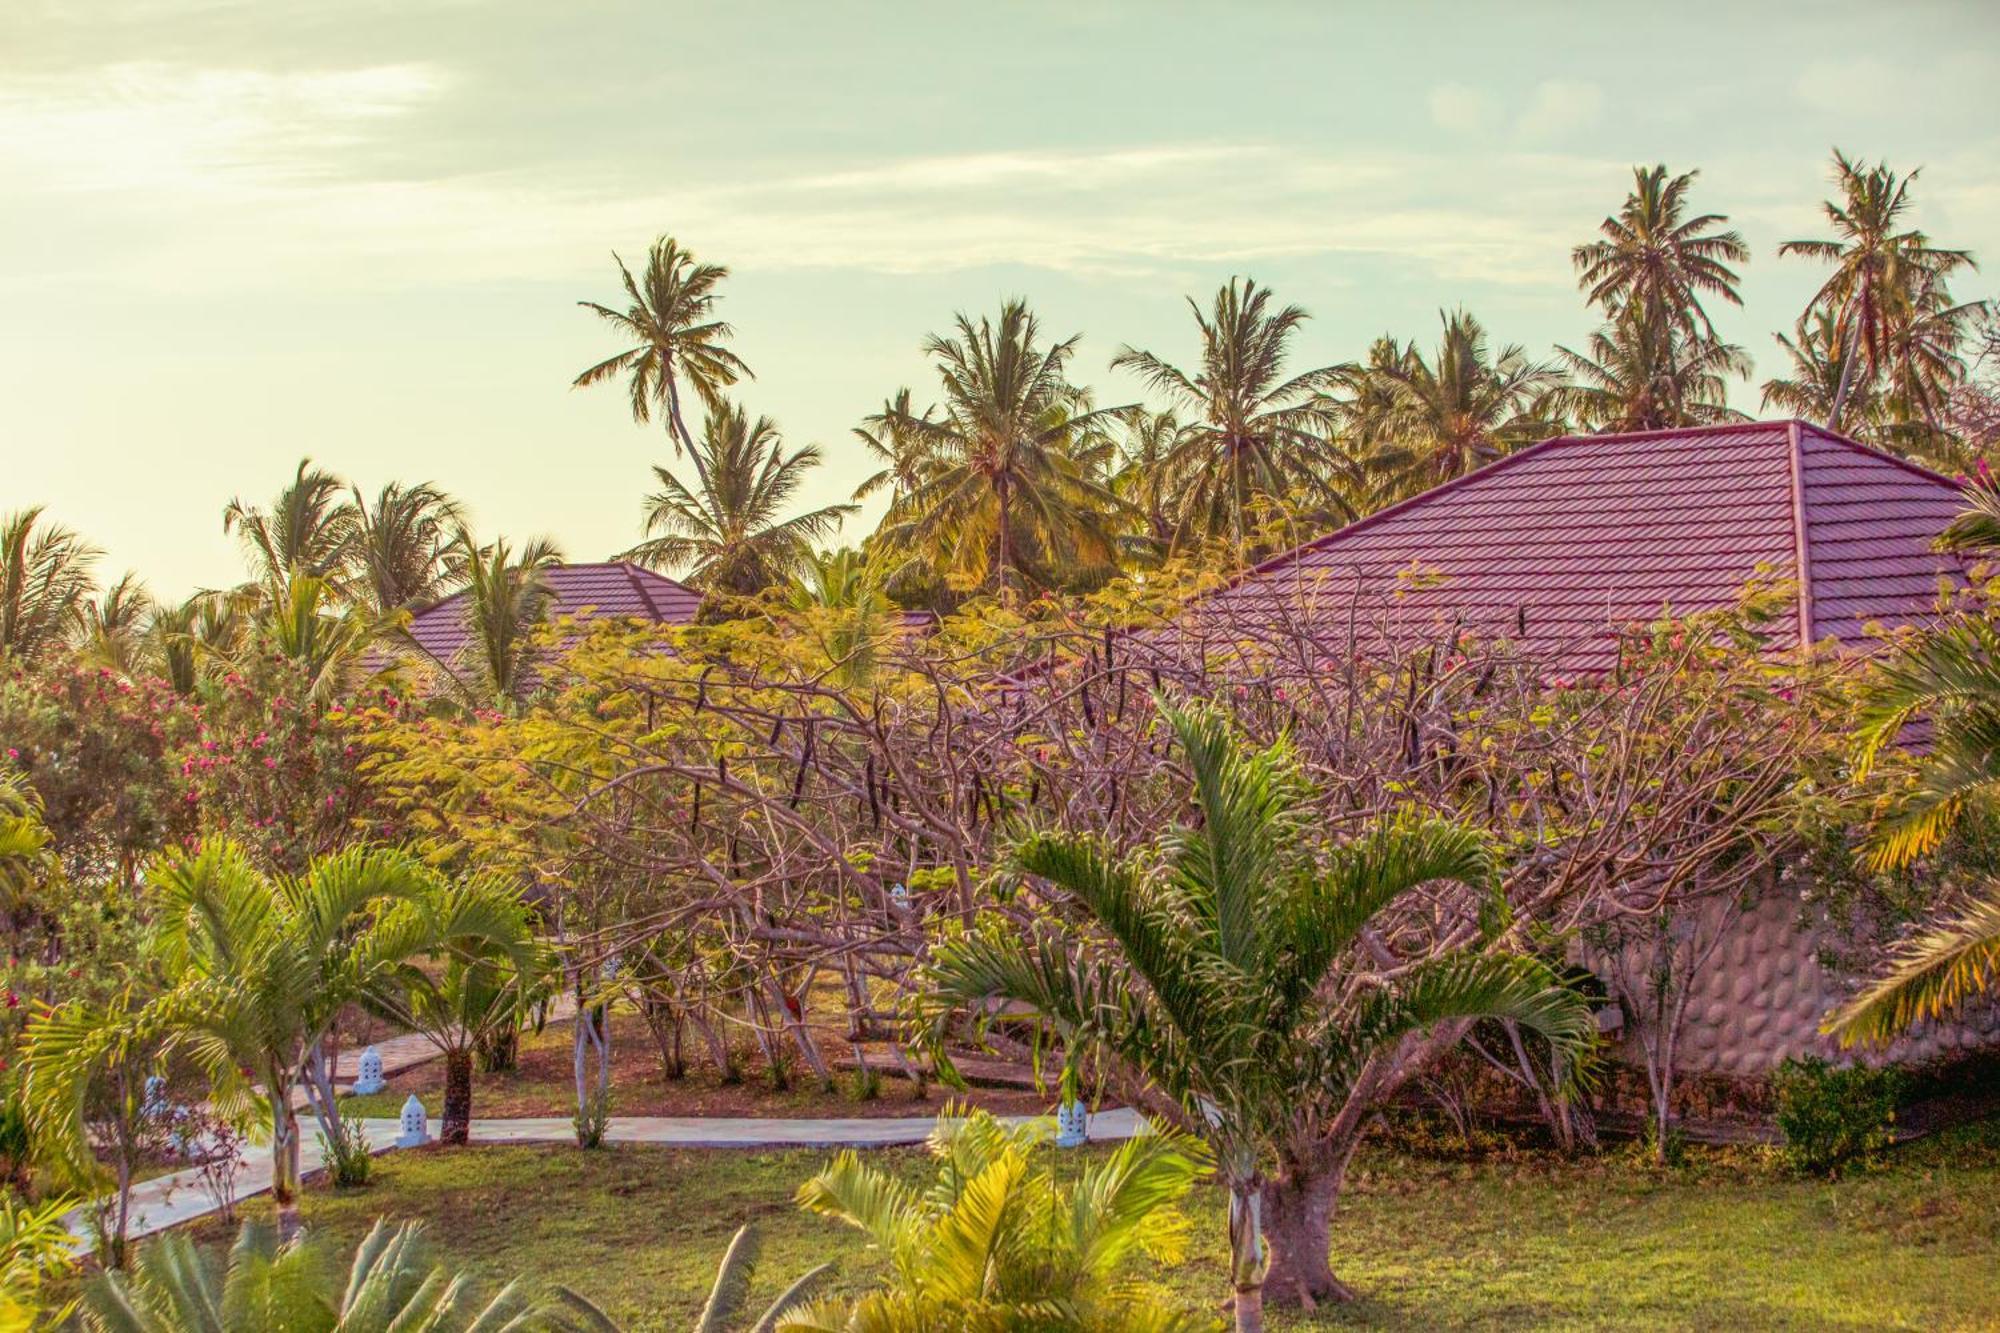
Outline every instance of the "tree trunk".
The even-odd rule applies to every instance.
[[[511,1020],[481,1039],[479,1044],[480,1064],[483,1071],[489,1073],[510,1072],[518,1067],[519,1036],[519,1021]]]
[[[468,1048],[450,1050],[445,1056],[445,1083],[440,1143],[447,1145],[464,1145],[468,1142],[472,1105],[473,1052]]]
[[[1310,1310],[1323,1301],[1346,1302],[1355,1299],[1357,1294],[1332,1273],[1329,1260],[1331,1223],[1338,1201],[1345,1170],[1294,1165],[1264,1186],[1264,1228],[1271,1258],[1264,1285],[1268,1300],[1277,1305],[1298,1305]]]
[[[276,1085],[270,1095],[273,1112],[272,1156],[273,1160],[272,1195],[275,1207],[279,1241],[289,1241],[298,1234],[301,1224],[299,1204],[300,1178],[300,1131],[297,1117],[290,1105],[290,1085]]]
[[[1231,1276],[1236,1333],[1263,1333],[1263,1288],[1266,1263],[1266,1250],[1262,1226],[1262,1185],[1253,1179],[1232,1181],[1230,1187],[1229,1231]]]

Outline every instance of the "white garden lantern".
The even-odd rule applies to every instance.
[[[358,1065],[358,1076],[350,1089],[354,1095],[368,1095],[380,1092],[385,1086],[382,1059],[377,1048],[371,1045],[362,1052]]]
[[[167,1119],[172,1110],[167,1094],[166,1080],[163,1075],[155,1074],[147,1077],[144,1082],[143,1103],[142,1112],[146,1119],[157,1122]]]
[[[400,1120],[401,1131],[396,1145],[401,1148],[412,1148],[424,1146],[432,1140],[428,1131],[426,1111],[418,1097],[413,1093],[407,1099],[402,1109]]]
[[[1059,1104],[1056,1115],[1057,1125],[1055,1145],[1060,1148],[1072,1148],[1084,1145],[1087,1140],[1087,1108],[1081,1100],[1070,1100]]]

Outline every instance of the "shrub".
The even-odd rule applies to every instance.
[[[1780,1158],[1789,1169],[1805,1173],[1830,1174],[1849,1160],[1869,1160],[1891,1143],[1901,1079],[1897,1071],[1863,1066],[1835,1067],[1822,1058],[1808,1057],[1784,1060],[1772,1077],[1777,1126],[1782,1136]]]
[[[328,1181],[334,1188],[358,1188],[366,1185],[372,1176],[373,1157],[363,1122],[356,1114],[343,1112],[331,1138],[323,1130],[319,1136]]]
[[[602,1146],[609,1128],[610,1114],[610,1099],[608,1091],[599,1091],[590,1098],[587,1107],[582,1107],[571,1117],[578,1146],[584,1149],[595,1149]]]

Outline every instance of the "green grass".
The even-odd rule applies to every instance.
[[[1366,1295],[1359,1306],[1309,1317],[1276,1315],[1275,1328],[2000,1328],[2000,1124],[1992,1122],[1903,1148],[1881,1169],[1834,1182],[1787,1179],[1750,1151],[1697,1153],[1688,1167],[1662,1173],[1618,1155],[1578,1164],[1535,1155],[1472,1163],[1439,1162],[1378,1147],[1359,1158],[1335,1232],[1335,1269]],[[650,1149],[477,1148],[385,1156],[371,1188],[350,1194],[309,1192],[307,1222],[351,1242],[377,1213],[425,1218],[445,1253],[491,1279],[521,1273],[546,1282],[566,1282],[599,1301],[631,1331],[687,1329],[732,1230],[756,1220],[766,1239],[757,1290],[771,1293],[815,1262],[836,1259],[845,1288],[864,1284],[877,1270],[858,1237],[795,1210],[791,1191],[825,1159],[822,1153],[729,1153]],[[1189,1263],[1151,1277],[1193,1303],[1215,1306],[1224,1294],[1221,1196],[1208,1187],[1194,1200],[1198,1245]],[[924,1167],[916,1152],[883,1155],[913,1177]]]

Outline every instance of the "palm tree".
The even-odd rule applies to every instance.
[[[1743,418],[1727,405],[1728,380],[1747,376],[1751,365],[1743,350],[1654,315],[1637,304],[1623,308],[1606,327],[1593,334],[1584,354],[1559,346],[1557,351],[1569,381],[1552,391],[1548,403],[1554,414],[1593,429],[1627,432],[1719,423]]]
[[[359,847],[316,859],[302,876],[267,876],[256,869],[241,848],[226,840],[211,840],[195,850],[165,852],[149,871],[158,962],[175,984],[133,1019],[142,1030],[159,1031],[207,1069],[224,1104],[254,1095],[270,1123],[274,1198],[283,1235],[297,1230],[300,1138],[293,1093],[304,1083],[327,1134],[339,1133],[329,1095],[307,1067],[342,1008],[379,988],[410,958],[439,948],[434,916],[419,907],[435,891],[432,873],[404,853]],[[43,1117],[50,1132],[76,1143],[83,1127],[74,1111]],[[75,1033],[78,1042],[111,1041],[116,1031],[101,1027]],[[42,1105],[54,1111],[67,1105],[58,1088]]]
[[[1807,310],[1790,337],[1782,333],[1773,335],[1790,363],[1790,374],[1766,380],[1762,387],[1762,406],[1799,418],[1831,421],[1845,371],[1837,312],[1822,305]],[[1851,382],[1843,414],[1851,436],[1868,439],[1878,415],[1872,384]]]
[[[337,476],[312,466],[307,458],[299,463],[294,479],[280,491],[269,511],[234,498],[224,510],[224,530],[237,532],[252,566],[256,581],[271,587],[281,585],[295,573],[338,583],[348,569],[358,518],[347,498],[347,485]]]
[[[292,665],[313,703],[323,706],[338,698],[353,679],[378,631],[374,619],[360,607],[342,604],[338,588],[327,579],[298,572],[268,589],[268,599],[245,642],[245,654],[267,653]],[[254,663],[246,659],[243,670],[254,670]]]
[[[791,609],[804,619],[807,631],[817,638],[836,682],[851,689],[870,680],[884,643],[895,628],[895,610],[887,595],[879,562],[848,546],[811,557],[792,588],[788,599]]]
[[[714,411],[721,404],[722,390],[753,374],[741,359],[722,344],[733,335],[729,325],[714,318],[719,286],[730,272],[725,266],[700,263],[672,237],[662,236],[651,245],[642,285],[614,252],[629,305],[621,311],[588,300],[578,303],[595,312],[634,345],[578,374],[573,387],[584,387],[622,375],[627,377],[633,418],[641,424],[648,422],[656,404],[666,407],[670,435],[678,452],[695,444],[682,418],[682,381]]]
[[[927,479],[935,464],[928,441],[922,434],[905,429],[902,424],[907,419],[929,424],[935,408],[928,406],[920,417],[912,412],[911,390],[902,388],[852,432],[875,462],[882,466],[857,486],[851,498],[860,501],[886,489],[893,501],[913,491]]]
[[[34,506],[0,518],[0,656],[30,662],[39,661],[69,646],[83,628],[86,602],[96,586],[91,570],[100,552],[67,527],[42,521],[43,509]]]
[[[172,1232],[143,1247],[133,1273],[106,1272],[86,1285],[80,1319],[89,1333],[264,1333],[278,1329],[313,1333],[377,1333],[420,1328],[432,1333],[477,1333],[481,1330],[588,1328],[559,1304],[531,1301],[519,1282],[508,1282],[488,1301],[475,1299],[471,1281],[435,1261],[421,1223],[406,1223],[393,1229],[380,1218],[356,1249],[345,1274],[337,1274],[326,1242],[315,1234],[283,1241],[270,1227],[246,1222],[222,1266],[209,1261],[186,1232]]]
[[[1353,1294],[1331,1273],[1329,1224],[1348,1159],[1372,1113],[1377,1061],[1414,1034],[1481,1018],[1509,1018],[1546,1037],[1562,1059],[1574,1060],[1594,1039],[1591,1008],[1539,961],[1505,953],[1453,952],[1390,965],[1354,945],[1378,914],[1419,885],[1458,885],[1467,910],[1496,901],[1498,869],[1485,837],[1454,822],[1405,814],[1330,848],[1312,835],[1324,823],[1288,740],[1257,750],[1237,739],[1222,711],[1208,704],[1181,709],[1160,705],[1190,769],[1197,820],[1165,831],[1156,847],[1121,856],[1094,834],[1032,833],[1012,847],[1008,868],[1056,887],[1097,934],[1082,940],[1070,922],[1050,921],[1025,939],[1017,928],[989,930],[941,947],[928,975],[939,1007],[1012,1002],[1053,1023],[1075,1061],[1094,1049],[1106,1051],[1173,1101],[1210,1144],[1230,1197],[1230,1267],[1239,1330],[1260,1329],[1267,1279],[1280,1299],[1344,1298]]]
[[[560,552],[547,540],[531,540],[516,553],[504,538],[482,547],[465,528],[456,534],[451,562],[465,575],[461,612],[465,636],[459,652],[446,662],[432,658],[448,688],[467,706],[506,710],[516,706],[532,681],[538,631],[544,621],[552,594],[545,572],[561,560]],[[411,653],[430,659],[424,645],[404,634],[403,647]]]
[[[1838,1036],[1844,1046],[1859,1043],[1885,1044],[1921,1020],[1939,1018],[1969,1000],[1993,992],[2000,979],[2000,883],[1988,882],[1961,912],[1898,946],[1882,974],[1825,1019],[1821,1030]]]
[[[739,1322],[757,1264],[760,1244],[756,1231],[747,1223],[734,1234],[721,1262],[709,1294],[695,1322],[693,1333],[726,1333]],[[800,1308],[833,1271],[832,1264],[821,1264],[805,1273],[768,1305],[750,1327],[749,1333],[777,1333],[780,1329],[796,1327],[787,1317]],[[577,1315],[579,1326],[594,1333],[621,1333],[620,1329],[599,1307],[567,1288],[559,1288],[557,1294],[566,1313]]]
[[[517,1021],[534,999],[547,968],[518,885],[487,875],[443,885],[417,904],[426,917],[425,932],[440,944],[428,957],[410,960],[378,981],[365,998],[370,1008],[406,1030],[420,1033],[440,1052],[446,1069],[440,1143],[462,1145],[468,1141],[472,1107],[472,1074],[474,1054]]]
[[[177,694],[185,696],[195,693],[201,678],[201,652],[203,645],[197,631],[201,622],[204,603],[214,594],[197,594],[176,605],[154,607],[145,631],[148,655]]]
[[[1375,416],[1351,420],[1354,431],[1378,442],[1369,462],[1385,498],[1400,497],[1466,474],[1516,447],[1552,433],[1535,408],[1562,381],[1557,371],[1529,361],[1519,345],[1504,346],[1496,358],[1490,353],[1487,333],[1477,319],[1463,311],[1441,313],[1442,337],[1432,362],[1411,346],[1395,357],[1379,356],[1370,372],[1382,382],[1360,399]]]
[[[1118,460],[1111,478],[1111,488],[1139,514],[1151,545],[1162,553],[1170,548],[1179,525],[1177,516],[1184,485],[1176,466],[1187,458],[1186,442],[1191,428],[1182,425],[1173,409],[1155,412],[1138,409],[1121,419],[1122,430],[1118,443]]]
[[[1196,538],[1228,536],[1244,557],[1252,509],[1260,501],[1284,505],[1298,492],[1324,501],[1331,494],[1323,484],[1327,475],[1347,467],[1347,461],[1330,442],[1320,396],[1336,385],[1341,367],[1328,366],[1285,377],[1289,345],[1308,314],[1297,305],[1270,310],[1271,291],[1250,280],[1233,278],[1215,294],[1209,316],[1189,297],[1200,335],[1200,369],[1191,375],[1149,352],[1123,347],[1111,367],[1129,370],[1194,416],[1182,439],[1177,464],[1189,483],[1181,504],[1183,522],[1197,526]]]
[[[1139,1291],[1125,1274],[1136,1257],[1174,1263],[1184,1255],[1187,1224],[1176,1207],[1207,1163],[1198,1143],[1169,1131],[1132,1138],[1106,1159],[1085,1165],[1072,1185],[1058,1180],[1038,1151],[1048,1132],[1046,1121],[1009,1129],[984,1110],[956,1120],[948,1110],[930,1139],[938,1166],[934,1183],[915,1188],[846,1150],[798,1191],[804,1209],[838,1220],[866,1234],[889,1261],[890,1274],[878,1288],[850,1302],[823,1302],[779,1323],[784,1333],[884,1333],[922,1329],[1062,1329],[1077,1333],[1166,1332],[1211,1328],[1212,1319],[1176,1310]]]
[[[997,322],[957,315],[955,336],[931,335],[924,348],[936,364],[944,394],[943,419],[897,414],[896,425],[929,446],[935,460],[930,475],[893,506],[885,523],[898,545],[933,555],[938,568],[967,586],[991,588],[1009,596],[1018,590],[1030,561],[1052,579],[1056,568],[1106,568],[1116,560],[1116,542],[1106,517],[1122,505],[1078,455],[1080,444],[1099,424],[1130,408],[1090,409],[1086,395],[1065,377],[1078,338],[1043,347],[1038,321],[1021,300],[1005,302]]]
[[[688,449],[696,481],[691,488],[662,466],[653,468],[662,490],[647,498],[646,539],[622,556],[649,566],[685,569],[688,584],[721,597],[750,597],[783,581],[805,564],[815,543],[829,538],[856,505],[830,505],[784,518],[810,470],[822,461],[819,447],[810,445],[787,451],[769,417],[750,419],[742,408],[717,403],[707,418],[702,439]]]
[[[1751,253],[1738,232],[1715,230],[1729,219],[1716,213],[1687,217],[1688,199],[1698,171],[1672,175],[1663,164],[1649,168],[1633,167],[1634,187],[1616,216],[1605,218],[1600,227],[1601,239],[1575,247],[1571,255],[1588,300],[1611,315],[1637,308],[1650,326],[1669,325],[1692,340],[1715,341],[1715,329],[1701,303],[1702,296],[1714,296],[1741,307],[1737,273],[1728,265],[1748,262]]]
[[[463,511],[457,501],[430,483],[406,484],[393,482],[383,486],[371,504],[355,487],[350,503],[354,516],[352,558],[359,592],[378,617],[427,605],[449,595],[463,574],[454,558],[456,532],[465,526]]]
[[[86,659],[96,665],[106,667],[126,676],[136,675],[142,667],[147,647],[146,630],[154,609],[152,599],[136,574],[128,572],[85,607],[83,649]]]
[[[1952,308],[1946,282],[1955,273],[1974,266],[1969,252],[1933,247],[1925,232],[1903,226],[1912,187],[1920,171],[1899,178],[1886,164],[1871,165],[1835,150],[1833,176],[1842,198],[1823,202],[1824,210],[1835,234],[1831,239],[1788,240],[1779,247],[1779,255],[1795,255],[1833,265],[1833,270],[1813,299],[1812,305],[1833,312],[1843,365],[1843,386],[1851,381],[1862,361],[1872,384],[1890,359],[1895,332],[1922,315]],[[1838,390],[1826,424],[1839,430],[1846,397],[1845,388]]]

